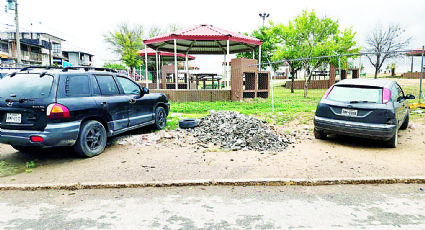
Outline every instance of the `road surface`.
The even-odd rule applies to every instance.
[[[113,189],[77,190],[73,191],[59,190],[37,191],[0,191],[0,229],[425,229],[425,186],[416,184],[397,184],[395,185],[355,185],[304,187],[298,186],[274,187],[251,186],[243,187],[189,187],[167,188]]]

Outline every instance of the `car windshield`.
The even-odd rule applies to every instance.
[[[334,86],[332,90],[329,94],[327,98],[329,100],[330,100],[349,103],[381,103],[382,101],[382,90],[379,88],[367,88],[363,87],[343,86]]]
[[[0,80],[0,96],[3,100],[9,98],[13,95],[18,99],[26,98],[31,99],[48,97],[50,93],[52,87],[53,77],[49,75],[45,75],[40,78],[40,74],[17,74],[14,76],[6,76]]]

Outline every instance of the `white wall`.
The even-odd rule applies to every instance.
[[[68,53],[69,61],[72,65],[73,66],[80,66],[79,54],[77,53]]]

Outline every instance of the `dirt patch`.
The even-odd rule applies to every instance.
[[[285,150],[277,152],[255,151],[224,151],[213,143],[205,144],[200,143],[194,138],[181,132],[173,131],[134,135],[133,140],[139,138],[138,142],[124,141],[125,137],[108,148],[100,156],[88,159],[75,158],[69,149],[55,149],[38,153],[24,154],[17,152],[9,146],[0,144],[0,161],[12,162],[21,162],[34,161],[37,166],[29,173],[24,173],[0,178],[0,183],[67,183],[90,182],[119,182],[160,181],[198,179],[240,179],[263,178],[317,179],[330,178],[394,177],[425,176],[425,128],[424,124],[414,123],[410,129],[399,131],[399,145],[396,149],[387,148],[378,142],[348,137],[331,137],[326,140],[315,140],[312,131],[312,124],[299,125],[296,121],[277,127],[282,133],[294,135],[295,143],[289,145]]]

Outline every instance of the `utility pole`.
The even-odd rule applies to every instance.
[[[269,17],[270,15],[271,14],[267,13],[263,12],[265,13],[261,13],[258,15],[262,18],[263,22],[263,28],[265,25],[265,19]]]
[[[16,43],[17,61],[17,65],[19,65],[22,63],[21,60],[21,52],[20,39],[19,22],[18,5],[17,0],[7,0],[9,7],[10,10],[15,10],[15,14],[16,32],[16,37],[15,35]]]

